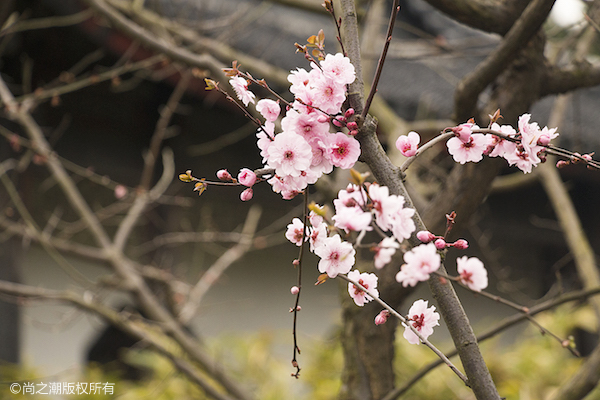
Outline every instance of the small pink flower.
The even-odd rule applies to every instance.
[[[238,182],[243,185],[249,187],[253,186],[255,183],[257,179],[256,174],[251,170],[246,168],[242,168],[244,169],[241,169],[237,177]]]
[[[302,241],[304,234],[304,225],[299,218],[293,218],[292,223],[287,225],[287,230],[285,235],[288,240],[298,246],[302,245]]]
[[[342,229],[348,233],[350,231],[355,231],[359,232],[364,230],[368,231],[372,230],[371,224],[372,218],[372,213],[363,211],[360,207],[341,207],[332,218],[334,221],[336,227]]]
[[[428,301],[420,300],[416,300],[409,310],[407,320],[407,322],[413,326],[425,340],[433,333],[433,326],[439,326],[440,315],[435,310],[435,306],[428,307]],[[420,344],[420,339],[407,325],[403,324],[405,328],[403,336],[410,344]]]
[[[349,272],[347,276],[354,281],[358,283],[368,290],[374,295],[378,297],[377,283],[378,279],[376,275],[372,273],[361,273],[357,270],[352,270],[354,271]],[[355,302],[359,306],[364,306],[365,303],[370,302],[373,298],[358,287],[351,283],[348,283],[348,291],[351,297]]]
[[[344,56],[341,52],[334,55],[328,53],[320,64],[324,75],[335,79],[339,84],[344,85],[352,83],[355,79],[355,68],[351,63],[349,58]]]
[[[488,279],[487,272],[482,262],[478,258],[474,257],[469,258],[466,256],[457,259],[457,270],[459,274],[460,282],[468,287],[472,290],[478,292],[484,289],[488,286]]]
[[[240,76],[235,76],[230,79],[229,82],[234,90],[239,100],[247,107],[250,102],[254,103],[255,102],[254,98],[255,94],[248,90],[248,83],[246,79]]]
[[[470,122],[467,122],[456,127],[452,128],[452,130],[458,139],[465,143],[469,141],[471,134],[473,129],[477,129],[479,127]]]
[[[374,321],[376,325],[381,325],[387,322],[388,317],[389,319],[390,313],[388,310],[383,310],[375,317],[375,321]]]
[[[280,113],[281,109],[278,102],[270,99],[262,99],[257,102],[256,106],[256,110],[261,113],[261,114],[266,120],[270,122],[274,122],[278,117]]]
[[[447,142],[448,151],[453,157],[455,161],[464,164],[467,162],[478,162],[482,160],[484,152],[486,151],[489,144],[489,139],[486,135],[480,134],[472,134],[467,142],[464,142],[457,137],[450,138]]]
[[[128,189],[123,185],[119,184],[115,186],[114,190],[114,194],[115,198],[120,199],[124,198],[128,193]]]
[[[389,263],[390,263],[392,258],[396,251],[400,246],[394,237],[386,237],[378,244],[375,250],[376,252],[374,259],[374,266],[378,269],[382,268]]]
[[[253,190],[250,188],[246,188],[240,195],[240,199],[243,201],[249,201],[253,196]]]
[[[348,169],[354,166],[360,155],[360,145],[358,141],[352,137],[346,135],[343,133],[339,132],[329,136],[329,152],[333,165],[344,169]]]
[[[294,133],[287,132],[283,132],[275,136],[274,140],[267,149],[269,166],[276,169],[276,174],[282,176],[288,175],[293,177],[297,177],[311,165],[312,159],[312,150],[309,144],[300,136]]]
[[[222,180],[223,181],[229,181],[233,180],[233,178],[229,172],[225,169],[220,169],[222,170],[217,171],[216,175],[218,179]]]
[[[401,270],[397,274],[395,279],[405,287],[410,286],[414,286],[419,282],[429,280],[430,274],[438,270],[441,264],[441,259],[434,244],[430,242],[430,243],[417,246],[404,254],[404,258],[405,264],[401,265]]]
[[[420,141],[420,137],[417,132],[410,131],[407,136],[403,135],[398,138],[396,142],[396,146],[403,156],[407,157],[411,157],[415,155],[417,151],[418,145]]]
[[[334,278],[339,274],[349,273],[355,262],[355,254],[356,252],[351,243],[343,242],[338,234],[322,240],[321,245],[315,248],[314,253],[321,258],[318,264],[318,268],[321,273],[327,273],[330,278]]]

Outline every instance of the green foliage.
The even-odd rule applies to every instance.
[[[220,361],[240,385],[249,388],[254,398],[262,400],[326,400],[335,399],[340,388],[340,375],[343,363],[341,347],[336,337],[322,341],[301,336],[302,353],[299,359],[302,370],[298,380],[290,376],[294,369],[291,365],[292,342],[290,332],[263,333],[221,336],[210,341],[211,355]],[[501,395],[510,400],[544,400],[581,365],[583,360],[575,357],[556,340],[530,324],[525,323],[502,336],[482,343],[482,351]],[[105,374],[98,368],[88,368],[83,376],[72,378],[71,382],[114,382],[114,394],[78,395],[78,399],[166,400],[188,398],[201,400],[209,399],[165,358],[145,350],[133,350],[128,353],[127,361],[148,370],[148,376],[143,382],[132,382]],[[402,398],[411,400],[436,398],[469,400],[474,398],[471,391],[443,364],[417,382]],[[562,338],[568,337],[575,327],[591,329],[596,321],[590,307],[565,307],[535,317],[545,328]],[[397,358],[395,366],[398,385],[402,385],[424,366],[435,360],[435,355],[423,345],[411,345],[403,339],[399,329],[397,341]],[[0,372],[4,382],[16,382],[39,381],[42,373],[28,369],[1,367]],[[0,399],[24,398],[22,394],[12,396],[7,387],[0,395]],[[441,343],[433,336],[434,342],[441,350],[451,348],[450,343]],[[591,400],[600,400],[600,389],[585,398]],[[460,368],[460,361],[456,357],[451,360]]]

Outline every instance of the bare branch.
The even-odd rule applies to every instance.
[[[461,121],[465,120],[473,115],[480,94],[510,63],[519,49],[537,33],[545,20],[553,5],[556,0],[533,0],[526,8],[499,45],[477,68],[462,79],[455,92],[455,104],[456,120]]]

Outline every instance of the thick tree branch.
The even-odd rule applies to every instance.
[[[580,61],[568,67],[563,68],[555,67],[548,68],[544,77],[544,84],[541,88],[540,95],[543,96],[566,93],[578,89],[600,85],[600,66],[596,65],[592,65],[584,61]]]
[[[457,122],[469,119],[473,115],[480,94],[513,60],[517,51],[536,34],[546,19],[553,5],[556,0],[533,0],[526,8],[496,49],[470,73],[461,80],[455,92],[455,109]]]

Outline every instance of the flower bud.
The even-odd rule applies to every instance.
[[[237,177],[238,181],[243,185],[249,187],[253,186],[256,181],[257,178],[255,174],[252,170],[243,167]]]
[[[551,139],[550,135],[546,134],[541,134],[536,143],[541,146],[546,146],[550,143]]]
[[[358,130],[352,130],[347,133],[351,136],[356,136],[359,132]]]
[[[218,179],[222,180],[223,181],[229,181],[233,180],[233,178],[229,172],[225,169],[220,169],[222,170],[217,171],[216,175]]]
[[[333,125],[335,125],[337,127],[342,127],[343,125],[341,121],[340,121],[336,118],[332,120]]]
[[[292,295],[295,295],[299,293],[299,288],[296,286],[291,287],[291,291],[290,289]]]
[[[417,238],[418,239],[424,243],[428,243],[435,239],[435,235],[428,231],[419,231],[416,236]]]
[[[377,325],[381,325],[387,322],[388,317],[390,316],[390,312],[387,310],[382,310],[375,318],[375,324]]]
[[[240,199],[243,201],[249,201],[253,196],[253,190],[250,188],[246,188],[240,195]]]
[[[559,160],[556,165],[556,167],[560,169],[561,168],[565,167],[565,166],[569,165],[569,161]]]
[[[347,128],[350,130],[357,130],[358,128],[358,124],[356,122],[352,121],[347,124]]]
[[[446,244],[445,240],[440,238],[440,239],[435,240],[434,244],[435,246],[438,250],[442,250],[446,248]]]
[[[320,115],[317,119],[318,122],[320,123],[324,123],[329,122],[330,118],[328,116],[324,115]]]
[[[469,246],[467,240],[463,239],[459,239],[451,245],[457,249],[467,249]]]
[[[354,115],[355,111],[353,108],[350,108],[346,110],[344,114],[345,118],[349,118]]]

